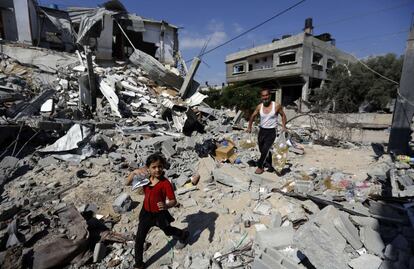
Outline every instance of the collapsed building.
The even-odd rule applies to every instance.
[[[294,35],[285,35],[280,39],[274,39],[271,43],[240,51],[226,56],[226,81],[230,84],[238,82],[250,82],[264,86],[272,90],[275,99],[284,106],[289,105],[298,100],[307,101],[314,91],[322,87],[325,82],[328,78],[328,73],[335,65],[353,63],[357,61],[353,56],[338,49],[335,45],[335,41],[329,33],[325,33],[318,35],[313,35],[313,30],[312,19],[308,18],[305,22],[304,32]]]
[[[109,1],[96,8],[88,8],[70,7],[66,10],[61,10],[54,7],[47,7],[41,6],[34,0],[8,0],[0,2],[0,35],[1,39],[39,47],[70,52],[74,52],[77,46],[88,46],[94,51],[97,58],[101,60],[126,60],[136,48],[155,58],[161,63],[176,67],[179,60],[178,27],[163,21],[159,21],[146,18],[128,12],[124,6],[118,1]]]
[[[141,167],[148,155],[154,152],[162,152],[170,162],[166,175],[174,185],[180,206],[170,209],[179,226],[187,225],[190,232],[189,247],[183,251],[173,251],[174,242],[155,229],[148,237],[147,263],[154,268],[361,268],[403,268],[413,266],[414,205],[410,199],[414,196],[414,170],[409,163],[396,162],[379,150],[378,159],[363,177],[357,177],[331,169],[304,169],[287,164],[283,175],[276,178],[275,174],[255,175],[251,166],[258,154],[256,144],[243,130],[244,123],[241,112],[213,109],[204,103],[205,96],[197,92],[198,83],[192,80],[197,68],[197,57],[184,77],[165,59],[156,58],[158,49],[130,39],[133,31],[151,24],[125,13],[119,2],[111,1],[102,9],[72,9],[67,13],[74,22],[77,14],[84,14],[78,25],[74,23],[77,34],[84,32],[83,45],[75,43],[78,51],[69,52],[2,41],[0,49],[0,268],[133,268],[133,240],[142,198],[124,181],[131,170]],[[291,125],[292,141],[305,144],[326,142],[326,134],[311,126]],[[124,61],[104,61],[110,58],[116,59],[114,43],[110,46],[108,36],[116,40],[120,32],[123,36]],[[300,162],[304,150],[291,146],[291,163]],[[358,145],[344,141],[335,143],[339,147],[355,149]],[[153,41],[162,40],[162,36],[156,31]],[[171,39],[163,49],[171,50]],[[154,27],[161,27],[163,22],[157,22]]]

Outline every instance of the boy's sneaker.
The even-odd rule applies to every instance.
[[[182,236],[177,242],[175,246],[175,248],[179,250],[184,248],[186,246],[188,237],[189,237],[189,233],[188,231],[184,231]]]

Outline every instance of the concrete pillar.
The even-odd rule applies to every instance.
[[[190,96],[187,96],[187,95],[190,88],[189,86],[192,81],[197,70],[201,62],[201,61],[199,58],[195,57],[192,62],[191,66],[188,72],[182,85],[179,93],[181,97],[185,99],[186,98]]]
[[[32,45],[32,38],[31,25],[29,13],[29,6],[28,1],[30,0],[15,0],[13,1],[14,5],[14,9],[16,21],[18,36],[18,40],[19,42]]]
[[[111,16],[109,15],[104,15],[103,22],[103,28],[102,30],[99,38],[97,38],[97,47],[96,56],[98,59],[105,60],[112,60],[112,53],[113,47],[112,49],[113,39],[113,20]]]
[[[276,89],[275,94],[275,102],[281,104],[282,104],[282,96],[283,92],[282,88],[278,88],[280,89]]]
[[[411,139],[411,128],[414,112],[414,27],[412,27],[408,38],[406,50],[404,58],[403,68],[399,88],[400,93],[397,98],[394,111],[391,131],[389,140],[388,151],[399,154],[409,154],[410,152],[409,143]]]
[[[302,100],[306,101],[308,100],[309,92],[309,83],[310,79],[309,76],[303,76],[303,78],[305,82],[302,87]]]

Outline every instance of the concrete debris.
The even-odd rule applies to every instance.
[[[382,261],[379,257],[369,254],[363,254],[363,255],[357,258],[352,260],[349,262],[349,266],[354,269],[378,269],[380,266],[382,262]]]
[[[91,129],[86,126],[82,126],[79,124],[74,124],[68,131],[66,135],[60,138],[53,144],[44,148],[38,151],[46,153],[49,152],[61,152],[70,151],[78,148],[79,147],[79,143],[83,142],[86,138],[92,134]]]
[[[126,193],[121,193],[123,194],[119,195],[113,203],[112,206],[115,213],[124,213],[130,210],[132,205],[132,200],[130,196]]]
[[[199,83],[193,80],[201,59],[195,58],[189,70],[178,70],[177,60],[178,50],[176,27],[163,21],[153,21],[127,12],[119,1],[111,0],[97,8],[70,8],[67,12],[41,7],[43,16],[61,31],[66,43],[60,49],[68,52],[16,44],[3,40],[0,45],[0,214],[0,268],[19,268],[27,265],[22,262],[31,261],[34,268],[132,268],[134,264],[134,238],[143,198],[140,194],[141,186],[150,180],[145,176],[138,182],[140,172],[146,175],[145,159],[152,153],[160,152],[168,159],[164,175],[174,184],[178,205],[168,210],[181,228],[187,228],[190,234],[186,248],[171,252],[176,239],[170,240],[158,229],[153,229],[147,238],[145,258],[153,268],[335,268],[413,268],[414,218],[414,168],[407,158],[394,159],[383,152],[371,160],[371,146],[322,133],[331,126],[325,120],[322,127],[309,126],[308,121],[289,123],[290,140],[289,168],[279,174],[267,171],[260,175],[253,173],[259,154],[256,133],[246,134],[243,111],[210,108],[204,102],[208,96],[198,92]],[[73,29],[77,29],[78,48],[83,51],[73,51]],[[363,160],[353,156],[363,150],[366,155]],[[137,33],[138,38],[128,39],[131,32]],[[342,165],[345,158],[353,161]]]

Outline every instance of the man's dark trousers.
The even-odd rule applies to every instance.
[[[258,140],[259,150],[261,154],[260,158],[258,162],[257,167],[262,169],[266,166],[267,167],[272,167],[272,156],[270,150],[275,140],[276,136],[276,128],[260,128],[258,136]]]

